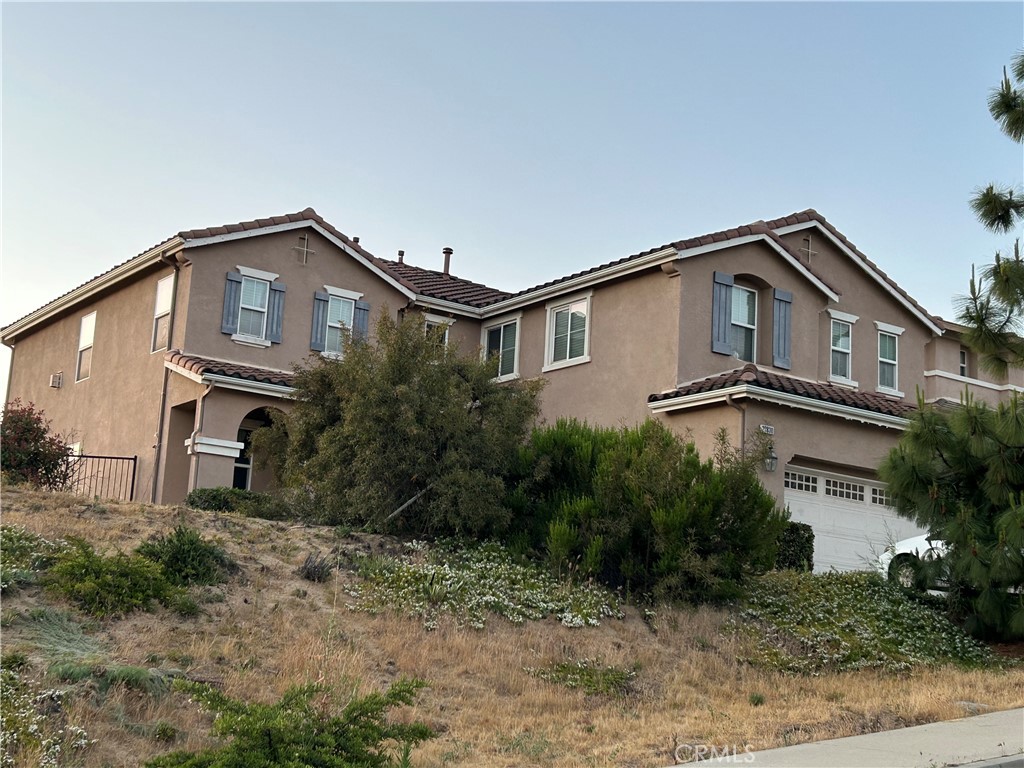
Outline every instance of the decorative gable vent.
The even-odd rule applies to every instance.
[[[50,388],[61,388],[63,376],[62,372],[58,372],[50,375],[49,384]]]

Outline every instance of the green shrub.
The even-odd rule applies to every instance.
[[[297,570],[298,575],[307,580],[320,583],[327,581],[334,567],[334,561],[327,556],[322,556],[317,552],[310,552]]]
[[[433,737],[432,729],[420,722],[398,723],[387,720],[387,711],[399,705],[410,705],[423,683],[401,679],[386,691],[352,699],[336,715],[331,713],[334,701],[313,705],[312,699],[333,699],[325,685],[311,685],[290,688],[275,704],[247,703],[230,698],[211,686],[199,683],[183,682],[178,685],[205,709],[215,713],[214,732],[219,736],[232,738],[227,744],[198,753],[179,751],[156,758],[145,764],[151,768],[299,768],[304,765],[324,768],[389,768],[397,765],[394,755],[407,756],[409,748]]]
[[[218,512],[233,512],[249,517],[270,520],[285,520],[294,519],[296,515],[289,503],[278,495],[227,487],[215,487],[211,488],[198,488],[189,492],[184,501],[185,505],[195,509]]]
[[[571,689],[579,689],[590,695],[623,696],[631,692],[633,684],[639,670],[639,664],[635,664],[630,667],[617,667],[609,665],[602,665],[598,659],[582,659],[575,661],[560,662],[543,668],[526,668],[526,672],[530,675],[546,681],[563,685]]]
[[[529,536],[534,549],[545,553],[555,573],[593,574],[607,585],[662,599],[719,600],[736,597],[747,574],[762,572],[774,566],[778,536],[787,519],[758,480],[755,455],[743,456],[729,446],[724,431],[719,434],[715,461],[702,461],[694,448],[654,419],[636,427],[615,430],[562,420],[554,426],[535,430],[521,457],[520,472],[506,501]]]
[[[18,398],[6,404],[0,424],[0,468],[6,478],[19,482],[26,482],[49,489],[59,490],[65,487],[68,481],[71,468],[71,452],[64,438],[50,432],[50,422],[45,419],[43,411],[37,411],[32,403],[24,404]]]
[[[92,546],[83,540],[76,539],[71,541],[70,549],[58,556],[56,563],[50,568],[44,580],[48,589],[69,599],[86,612],[97,617],[120,615],[139,609],[150,610],[153,601],[165,602],[175,593],[160,565],[137,554],[117,553],[108,557],[96,553]]]
[[[780,535],[776,563],[776,568],[780,570],[788,569],[800,571],[809,571],[813,569],[814,555],[814,535],[812,527],[808,524],[789,521]]]
[[[226,580],[227,573],[237,567],[220,546],[203,539],[199,531],[184,525],[177,525],[169,535],[155,535],[136,549],[137,554],[161,565],[168,580],[173,584],[181,586],[218,584]]]
[[[58,554],[66,549],[66,543],[62,541],[52,542],[26,530],[23,526],[0,526],[0,592],[5,592],[11,588],[22,584],[33,583],[41,573],[53,563]]]

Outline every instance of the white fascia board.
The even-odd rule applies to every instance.
[[[194,440],[190,438],[185,440],[184,444],[190,454],[207,454],[238,458],[244,448],[244,443],[199,435],[197,435]]]
[[[826,236],[828,240],[852,260],[880,286],[938,336],[943,335],[943,330],[932,320],[918,309],[890,285],[859,256],[852,251],[817,221],[812,221],[787,226],[774,230],[779,235],[810,228],[814,228]]]
[[[197,383],[203,383],[203,377],[183,367],[166,360],[164,362],[164,367],[169,370],[185,377]]]
[[[815,400],[797,395],[769,390],[744,384],[714,391],[649,403],[648,408],[655,413],[663,413],[726,401],[728,397],[744,397],[754,400],[776,404],[823,415],[834,416],[853,421],[894,429],[905,429],[910,420],[904,418],[875,413],[846,405]]]
[[[652,253],[638,259],[615,265],[543,288],[489,305],[482,310],[482,317],[488,318],[567,293],[580,291],[610,279],[626,275],[668,262],[673,261],[680,257],[675,248],[670,247]]]
[[[397,290],[411,300],[414,298],[414,293],[349,246],[315,222],[310,220],[303,220],[292,222],[253,229],[201,238],[197,238],[185,241],[185,248],[198,247],[252,237],[305,228],[310,228],[317,232],[336,246]]]
[[[937,369],[933,370],[924,371],[923,376],[941,378],[963,383],[972,386],[1002,392],[1020,392],[1024,393],[1024,387],[1010,384],[1001,385],[983,381],[978,379],[966,377]]]
[[[8,339],[21,333],[75,304],[91,297],[111,285],[151,266],[163,257],[181,250],[184,241],[177,237],[136,257],[31,313],[7,328],[0,337],[0,342],[13,347]]]
[[[414,309],[421,310],[419,311],[432,309],[438,311],[455,313],[470,317],[474,319],[481,319],[484,315],[486,310],[472,307],[458,303],[426,296],[420,294],[416,294],[413,299],[415,305]]]

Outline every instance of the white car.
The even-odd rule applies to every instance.
[[[922,563],[934,561],[943,557],[949,549],[942,540],[932,539],[926,534],[899,541],[887,547],[877,560],[877,570],[890,580],[906,588],[924,589],[927,585],[922,580]]]

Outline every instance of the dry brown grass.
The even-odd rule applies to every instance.
[[[307,553],[337,545],[333,531],[139,504],[90,504],[78,499],[16,489],[3,490],[3,523],[20,525],[49,538],[83,536],[101,548],[129,550],[151,534],[184,522],[219,540],[242,568],[228,584],[212,591],[224,600],[205,603],[201,617],[187,621],[163,610],[102,623],[97,630],[113,663],[184,668],[192,678],[216,682],[231,696],[270,702],[295,683],[324,682],[344,691],[367,693],[406,675],[429,681],[414,706],[396,716],[429,722],[440,735],[414,752],[416,766],[660,766],[670,764],[677,743],[700,743],[767,748],[965,716],[962,700],[1002,709],[1024,705],[1024,670],[968,671],[953,668],[923,669],[902,677],[874,671],[804,678],[754,668],[737,661],[740,640],[721,629],[727,613],[713,609],[659,611],[656,633],[630,608],[622,621],[609,620],[599,628],[569,629],[552,620],[517,627],[493,617],[481,632],[444,623],[429,633],[417,621],[390,615],[371,616],[347,610],[343,586],[355,576],[343,571],[323,585],[302,580],[294,571]],[[86,755],[85,766],[135,766],[170,747],[151,738],[156,722],[169,722],[180,734],[174,748],[199,748],[209,743],[209,720],[177,693],[154,699],[132,691],[116,690],[80,697],[70,712],[99,741]],[[605,664],[641,668],[635,684],[626,697],[591,696],[534,678],[524,668],[593,657]],[[24,610],[45,598],[36,590],[26,590],[4,599],[4,611]],[[387,546],[378,536],[346,542],[368,551]],[[3,645],[18,644],[17,625],[4,631]],[[764,696],[762,706],[751,705],[751,694]]]

